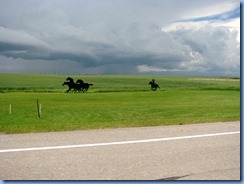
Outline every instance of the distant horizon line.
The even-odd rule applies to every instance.
[[[25,75],[69,75],[73,76],[80,75],[84,75],[99,76],[107,76],[105,75],[111,76],[115,75],[130,76],[173,76],[183,76],[188,77],[186,76],[193,77],[229,77],[236,78],[240,79],[241,78],[241,74],[239,75],[197,75],[191,74],[187,75],[183,74],[165,74],[159,73],[161,74],[151,73],[148,72],[143,74],[142,73],[132,74],[124,74],[120,73],[116,74],[85,74],[65,73],[40,73],[22,72],[0,72],[0,74],[8,74]]]

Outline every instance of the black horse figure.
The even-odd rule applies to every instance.
[[[158,87],[159,88],[160,88],[159,85],[155,83],[155,79],[151,79],[153,80],[149,82],[149,85],[151,85],[151,89],[152,91],[156,91]]]
[[[63,83],[62,86],[67,85],[68,85],[69,89],[64,93],[67,93],[71,91],[72,88],[74,92],[75,92],[79,91],[79,93],[81,89],[80,85],[79,85],[75,83],[74,82],[73,78],[69,77],[65,80],[67,81]]]
[[[74,91],[74,92],[82,90],[81,89],[80,85],[76,84],[77,83],[67,82],[67,81],[63,83],[62,86],[67,85],[68,85],[69,89],[66,91],[64,92],[67,93],[71,91],[72,88]]]
[[[81,89],[83,93],[88,91],[89,87],[94,85],[92,84],[82,82],[84,81],[80,79],[79,78],[76,82],[76,84],[79,84],[82,89]]]

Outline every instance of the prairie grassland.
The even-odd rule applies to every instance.
[[[154,76],[125,76],[121,75],[105,76],[72,76],[75,80],[80,78],[87,82],[94,84],[87,93],[64,93],[68,86],[62,87],[61,85],[65,80],[67,76],[57,75],[35,75],[13,74],[0,74],[1,81],[0,86],[0,127],[0,133],[18,133],[39,132],[60,131],[90,129],[105,128],[130,127],[153,126],[195,123],[240,120],[240,85],[238,81],[208,80],[189,80],[189,77],[172,77],[156,76],[156,82],[162,87],[156,92],[150,91],[149,81]],[[37,109],[36,98],[42,106],[41,119],[37,115]],[[9,103],[12,107],[12,111],[9,115]]]
[[[237,78],[233,81],[227,80],[230,78],[215,78],[218,79],[227,79],[225,80],[211,80],[214,78],[204,77],[191,77],[157,76],[118,75],[60,75],[18,74],[0,74],[0,92],[4,93],[9,92],[36,92],[61,93],[68,89],[67,86],[61,86],[68,76],[72,77],[76,81],[77,79],[81,79],[85,82],[95,84],[89,89],[89,93],[106,92],[119,92],[142,91],[148,91],[149,87],[148,83],[152,78],[156,78],[156,83],[158,83],[162,90],[169,89],[190,89],[229,90],[240,90],[240,83]],[[210,80],[201,80],[203,79],[212,79]]]

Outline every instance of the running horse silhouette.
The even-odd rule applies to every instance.
[[[62,86],[67,85],[68,85],[69,89],[66,91],[64,92],[67,93],[71,91],[71,89],[74,89],[74,92],[80,91],[81,90],[81,86],[78,84],[74,83],[74,80],[72,78],[68,77],[64,83],[63,82]]]
[[[74,92],[78,92],[76,91],[80,92],[82,91],[83,93],[88,91],[89,87],[94,85],[92,84],[82,82],[84,81],[80,79],[79,78],[76,82],[76,84],[73,79],[74,78],[68,77],[64,83],[61,85],[68,85],[69,89],[64,93],[67,93],[71,91],[72,88]]]
[[[68,85],[69,89],[66,91],[64,92],[66,93],[70,92],[72,88],[74,92],[80,91],[81,89],[81,88],[78,84],[65,81],[62,85],[62,86],[67,85]]]
[[[81,89],[83,93],[88,91],[89,87],[94,85],[92,84],[82,82],[84,81],[80,79],[79,78],[76,82],[76,84],[79,84],[82,89]]]
[[[160,88],[159,85],[155,83],[155,79],[151,79],[153,80],[149,82],[149,85],[151,85],[151,89],[152,91],[156,91],[158,87],[159,88]]]

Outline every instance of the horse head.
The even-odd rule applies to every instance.
[[[67,85],[67,82],[64,82],[62,85],[62,86]]]
[[[74,82],[73,78],[69,77],[65,80],[67,81],[72,82]]]
[[[84,83],[83,80],[79,79],[75,82],[77,83],[82,84]]]

